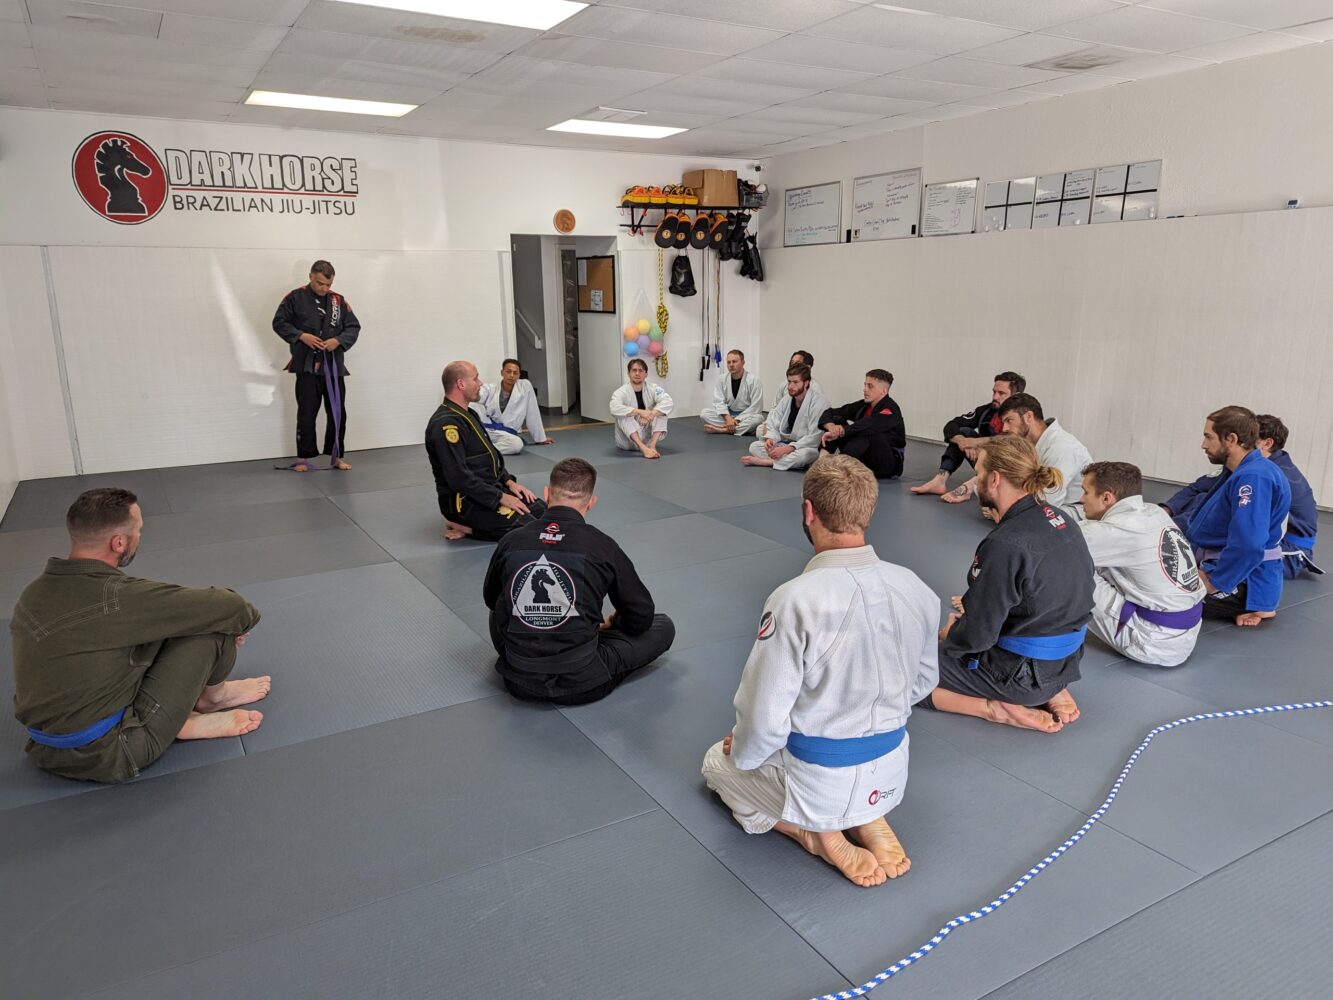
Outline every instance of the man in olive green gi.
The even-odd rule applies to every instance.
[[[65,519],[71,542],[69,559],[50,558],[43,574],[23,591],[10,622],[15,679],[14,714],[28,730],[27,754],[38,767],[69,778],[114,783],[131,779],[160,756],[173,739],[207,739],[242,735],[258,728],[263,714],[243,708],[266,697],[272,682],[268,676],[228,682],[239,648],[260,617],[257,610],[231,589],[188,588],[127,576],[122,572],[137,552],[144,519],[134,494],[116,488],[85,491],[70,508]]]

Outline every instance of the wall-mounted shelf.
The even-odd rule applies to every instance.
[[[736,212],[740,211],[755,212],[762,210],[763,206],[751,207],[735,205],[729,206],[706,206],[695,204],[683,204],[653,201],[655,202],[622,202],[619,207],[630,210],[630,222],[620,224],[620,228],[625,228],[634,231],[642,230],[646,221],[647,214],[652,211],[679,210],[693,213],[702,212]],[[640,212],[636,219],[636,211]]]

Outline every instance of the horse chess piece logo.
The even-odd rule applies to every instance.
[[[573,614],[575,607],[575,586],[572,578],[565,568],[542,555],[538,560],[525,564],[515,573],[511,585],[511,597],[513,604],[513,615],[530,628],[545,630],[557,628]]]
[[[154,217],[164,207],[168,187],[164,168],[156,153],[142,140],[132,134],[121,132],[103,132],[89,136],[81,142],[73,157],[72,170],[75,186],[87,205],[104,218],[120,224],[138,224]]]

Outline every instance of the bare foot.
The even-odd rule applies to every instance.
[[[801,844],[804,849],[835,867],[851,881],[863,888],[883,884],[887,876],[872,853],[849,842],[842,832],[816,833],[783,821],[777,824],[775,829]]]
[[[254,710],[237,709],[232,711],[202,714],[191,713],[176,737],[182,740],[220,738],[244,735],[260,727],[263,717],[262,713]]]
[[[850,838],[871,852],[888,878],[893,879],[906,873],[911,868],[911,861],[906,855],[896,835],[885,819],[882,817],[870,823],[855,827],[848,831]]]
[[[704,427],[705,433],[716,434],[731,433],[724,428],[711,424],[705,423]]]
[[[271,688],[271,676],[264,676],[233,681],[225,681],[220,684],[206,687],[196,704],[195,711],[201,713],[209,713],[232,709],[257,702],[266,697]]]
[[[1046,706],[1053,718],[1058,722],[1066,725],[1076,721],[1080,718],[1081,712],[1066,688],[1051,699]]]
[[[340,458],[335,461],[334,466],[337,470],[344,471],[350,470],[352,468],[349,463]]]
[[[307,461],[301,460],[291,466],[292,470],[301,473],[309,472],[310,467]]]
[[[988,718],[993,722],[1052,734],[1058,732],[1063,728],[1063,724],[1049,711],[1006,703],[993,699],[987,699]]]
[[[467,526],[451,522],[446,519],[443,537],[446,541],[455,541],[467,537],[472,534],[472,529]]]
[[[661,457],[659,451],[655,448],[651,447],[647,447],[643,450],[643,454],[646,459],[658,459]]]
[[[910,493],[921,495],[942,495],[947,492],[948,475],[942,472],[937,474],[928,481],[910,489]]]
[[[772,459],[764,458],[760,458],[750,455],[741,456],[741,464],[748,466],[760,466],[771,467],[774,463]]]
[[[963,503],[970,499],[973,494],[973,487],[970,481],[950,491],[940,493],[940,499],[944,502],[954,504]]]
[[[1265,620],[1274,618],[1277,615],[1275,611],[1258,612],[1252,611],[1235,616],[1235,625],[1242,627],[1255,627]]]

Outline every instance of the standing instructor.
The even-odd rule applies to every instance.
[[[346,424],[344,354],[354,346],[360,331],[360,324],[346,300],[330,289],[336,272],[327,260],[317,260],[311,267],[308,284],[289,292],[279,305],[272,323],[273,329],[290,347],[291,359],[285,369],[296,376],[295,392],[297,405],[297,461],[290,467],[296,472],[307,472],[321,451],[316,447],[315,424],[322,400],[327,415],[323,451],[331,457],[331,467],[346,471],[351,466],[343,459]]]

